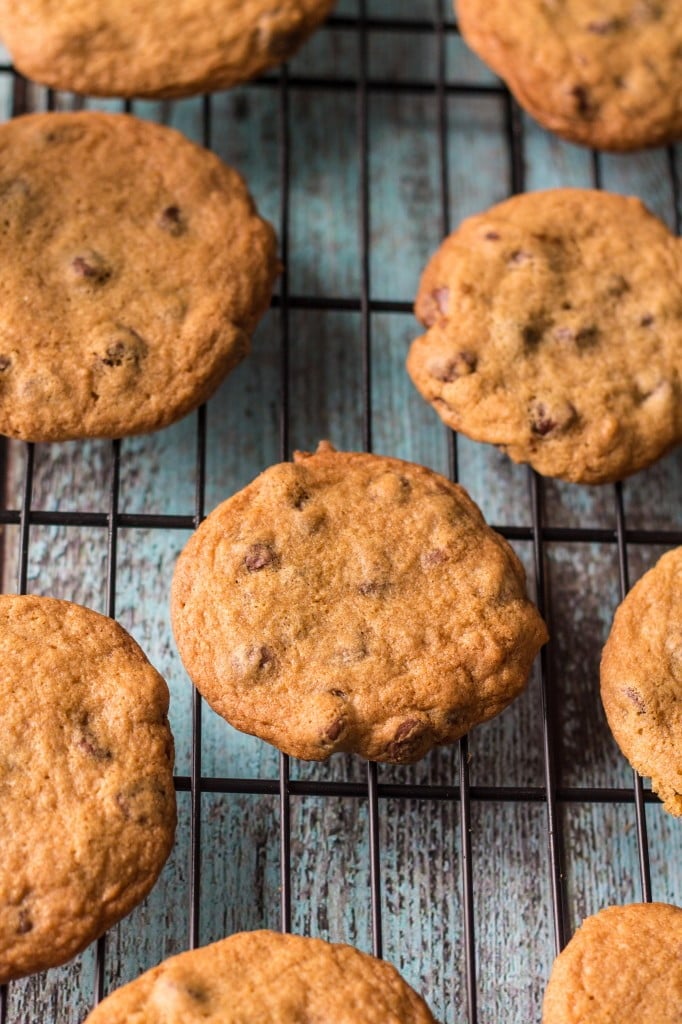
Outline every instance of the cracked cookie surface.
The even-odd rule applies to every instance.
[[[652,788],[661,798],[667,811],[682,817],[682,546],[667,553],[635,585],[617,610],[601,661],[601,694],[609,725],[622,752],[639,773],[652,779]]]
[[[607,907],[585,920],[554,963],[543,1003],[543,1024],[613,1024],[617,1021],[645,1024],[679,1024],[682,1011],[682,908],[662,903],[639,904]]]
[[[391,965],[349,946],[268,931],[242,932],[210,945],[170,958],[106,998],[87,1018],[86,1024],[199,1024],[253,1024],[269,1022],[280,1024],[302,1024],[327,1021],[337,1024],[436,1024],[425,1003]]]
[[[458,22],[465,41],[507,84],[520,104],[543,126],[572,141],[603,149],[626,150],[668,142],[682,136],[682,0],[517,0],[512,6],[505,0],[455,0]]]
[[[215,710],[240,730],[259,736],[288,753],[304,759],[323,760],[336,751],[355,752],[375,761],[414,762],[435,745],[453,742],[473,726],[500,712],[525,686],[534,656],[547,637],[545,625],[526,596],[524,570],[507,542],[489,528],[465,490],[432,471],[407,462],[369,454],[337,452],[323,441],[315,454],[297,453],[293,462],[273,466],[213,511],[191,538],[177,563],[172,589],[172,622],[178,648],[191,679]]]
[[[414,312],[428,331],[412,343],[406,367],[413,381],[447,425],[477,440],[500,445],[516,462],[528,462],[540,473],[589,484],[617,480],[650,464],[682,440],[682,243],[636,199],[591,190],[560,189],[517,196],[463,222],[432,257],[421,279]]]
[[[93,95],[177,97],[222,89],[247,80],[288,59],[331,12],[335,0],[148,0],[134,7],[119,0],[83,0],[66,4],[59,0],[0,0],[0,34],[16,65],[25,75],[54,88]]]
[[[257,214],[242,178],[211,153],[191,143],[174,130],[123,115],[87,112],[28,115],[0,126],[0,420],[0,433],[30,441],[61,440],[93,436],[114,437],[154,430],[176,420],[208,398],[224,377],[247,353],[255,324],[267,307],[277,268],[274,232]]]
[[[113,620],[68,602],[38,597],[0,596],[0,658],[3,699],[0,709],[0,825],[3,848],[0,863],[0,983],[64,963],[130,911],[151,889],[171,850],[177,811],[173,783],[173,742],[167,720],[168,688],[130,636]]]

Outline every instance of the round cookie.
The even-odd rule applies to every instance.
[[[613,482],[646,466],[682,440],[682,243],[636,199],[592,190],[560,189],[519,195],[463,222],[443,243],[424,270],[416,302],[416,315],[429,330],[411,344],[407,365],[411,380],[449,426],[477,440],[497,444],[517,462],[528,462],[541,474],[584,483]]]
[[[544,1000],[542,1024],[612,1024],[616,1022],[644,1024],[679,1024],[682,1012],[682,909],[662,902],[609,907],[586,919],[554,963]]]
[[[83,0],[65,5],[61,0],[0,0],[0,34],[20,72],[53,88],[94,95],[178,97],[225,88],[247,80],[288,59],[329,14],[335,0],[149,0],[133,6],[120,0]]]
[[[389,964],[345,945],[269,931],[242,932],[210,945],[172,957],[110,995],[90,1015],[84,1024],[169,1024],[180,1021],[184,1024],[248,1024],[271,1022],[278,1024],[300,1024],[304,1021],[333,1022],[337,1024],[436,1024],[425,1003]]]
[[[563,0],[559,3],[546,0],[518,0],[511,5],[505,0],[456,0],[459,27],[466,42],[507,84],[517,100],[540,124],[571,141],[607,150],[629,150],[671,141],[682,136],[682,0]]]
[[[682,546],[667,553],[636,583],[616,612],[612,628],[603,652],[601,664],[601,694],[609,725],[622,752],[639,773],[652,779],[652,788],[662,798],[666,811],[682,817]]]
[[[248,352],[251,333],[268,304],[277,268],[274,231],[258,217],[243,180],[213,154],[187,141],[177,131],[124,115],[86,112],[30,115],[0,125],[0,433],[35,442],[95,436],[114,437],[157,429],[179,418],[208,398],[224,377]]]
[[[336,751],[355,752],[376,761],[413,763],[435,745],[453,742],[473,726],[500,712],[525,686],[534,656],[547,638],[546,627],[526,595],[524,570],[507,542],[490,529],[464,490],[432,471],[410,463],[369,454],[337,452],[323,441],[314,455],[297,452],[293,462],[274,466],[212,512],[188,543],[177,563],[172,588],[172,623],[180,654],[193,682],[215,710],[238,729],[258,736],[300,759],[323,760]]]
[[[0,865],[0,983],[66,962],[131,910],[152,888],[172,848],[176,819],[173,779],[173,742],[167,719],[168,689],[132,638],[114,621],[78,605],[49,598],[0,596],[0,673],[3,697],[0,707],[0,830],[3,838]]]

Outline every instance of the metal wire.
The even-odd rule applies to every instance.
[[[285,68],[254,83],[253,87],[278,90],[279,177],[280,185],[279,231],[283,272],[273,306],[279,313],[280,355],[279,454],[289,459],[289,322],[291,309],[360,312],[363,377],[363,446],[372,450],[372,313],[403,314],[412,310],[412,301],[403,297],[376,298],[371,295],[370,258],[370,99],[375,93],[431,94],[436,101],[440,192],[439,228],[444,236],[450,229],[450,196],[448,154],[448,99],[453,96],[499,95],[505,106],[511,192],[524,190],[523,118],[502,84],[473,84],[447,78],[446,41],[458,28],[445,18],[443,0],[434,0],[433,19],[369,18],[365,0],[359,0],[358,17],[336,15],[327,23],[332,31],[357,31],[358,75],[345,78],[293,75]],[[253,779],[204,776],[202,772],[202,700],[195,690],[192,699],[192,740],[190,774],[175,776],[176,790],[190,793],[189,946],[200,943],[202,794],[246,794],[279,797],[281,929],[289,932],[292,923],[291,800],[309,796],[332,799],[351,798],[367,802],[368,810],[372,947],[376,956],[383,955],[380,833],[383,801],[408,799],[458,802],[467,1015],[468,1024],[478,1024],[477,961],[471,833],[471,805],[475,802],[542,804],[546,807],[548,859],[555,947],[561,949],[568,936],[560,807],[574,803],[632,804],[635,809],[642,898],[652,899],[645,806],[659,801],[635,774],[633,787],[561,787],[550,662],[545,649],[540,658],[544,767],[543,786],[471,786],[467,738],[459,742],[458,778],[452,785],[380,783],[376,764],[368,764],[365,782],[291,780],[289,757],[280,755],[278,779]],[[355,92],[359,170],[360,295],[343,297],[290,294],[287,274],[291,183],[291,140],[290,95],[291,90]],[[106,604],[108,614],[115,615],[117,584],[117,536],[121,528],[184,530],[196,528],[205,516],[207,433],[206,407],[197,412],[195,508],[193,515],[119,513],[120,442],[113,442],[108,508],[93,512],[32,509],[35,445],[26,445],[21,507],[17,509],[0,508],[0,524],[19,526],[18,591],[26,593],[32,526],[108,529]],[[551,542],[616,545],[621,597],[629,590],[628,545],[682,545],[682,530],[628,529],[621,485],[615,486],[615,528],[551,527],[543,523],[543,479],[529,472],[532,526],[502,524],[496,527],[506,539],[532,542],[537,603],[546,621],[551,618],[545,563],[545,546]],[[434,35],[436,46],[436,74],[434,82],[403,79],[399,82],[369,76],[368,36],[376,30]],[[93,1004],[101,999],[105,987],[106,939],[97,942]],[[668,150],[668,169],[675,206],[675,227],[680,232],[680,179],[673,148]],[[14,72],[13,116],[27,111],[30,97],[26,80]],[[212,113],[210,97],[202,105],[202,142],[211,146]],[[457,437],[448,432],[450,478],[458,480]],[[8,1024],[8,987],[0,985],[0,1024]],[[591,155],[594,187],[602,185],[601,160],[597,153]],[[52,110],[56,97],[49,91],[46,104]]]
[[[280,418],[279,427],[280,439],[279,450],[280,458],[283,462],[290,457],[289,448],[289,322],[288,275],[290,196],[290,121],[288,68],[284,65],[281,70],[279,81],[279,106],[278,123],[280,162],[280,250],[283,269],[280,281]],[[280,752],[279,761],[280,870],[281,908],[281,930],[286,933],[291,932],[292,918],[291,879],[291,838],[289,756]]]

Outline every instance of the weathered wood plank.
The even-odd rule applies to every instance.
[[[473,802],[471,834],[480,1021],[536,1021],[554,948],[544,803]],[[459,801],[386,801],[379,801],[384,952],[429,999],[440,1019],[450,1024],[466,1019]],[[354,91],[292,89],[289,101],[291,144],[289,291],[294,295],[358,298],[361,281],[357,97]],[[598,659],[619,594],[616,545],[551,545],[545,547],[552,625],[550,660],[557,715],[560,786],[631,786],[631,774],[608,732],[598,696]],[[369,95],[370,297],[411,303],[422,266],[440,239],[441,205],[436,93]],[[371,948],[367,804],[363,799],[294,797],[291,804],[293,917],[295,929]],[[206,942],[236,929],[279,926],[279,811],[276,797],[205,794],[203,800],[199,936]],[[324,435],[340,446],[361,447],[363,432],[361,317],[358,312],[296,309],[289,313],[289,444],[310,449]],[[228,379],[208,406],[206,511],[280,457],[280,312],[273,309],[258,330],[252,354]],[[173,644],[166,605],[171,574],[187,532],[124,529],[118,539],[116,612],[170,682],[178,774],[190,771],[192,691]],[[371,424],[375,449],[448,471],[448,438],[436,415],[419,397],[402,369],[408,344],[420,328],[409,314],[373,313],[371,317]],[[609,902],[640,898],[634,805],[561,804],[569,924]],[[508,195],[511,177],[502,100],[449,95],[447,150],[451,223]],[[154,893],[107,939],[106,986],[112,987],[188,944],[189,796],[183,792],[176,849]],[[211,143],[246,175],[262,212],[279,227],[279,84],[251,85],[211,99]],[[195,510],[197,418],[193,415],[166,431],[121,443],[120,511],[193,514]],[[537,670],[526,694],[496,720],[472,733],[469,749],[472,785],[543,785],[541,688]],[[106,606],[106,531],[74,527],[31,527],[28,589],[82,601],[102,611]],[[113,448],[108,442],[36,447],[33,505],[43,509],[108,510]],[[459,476],[492,522],[529,526],[532,521],[528,473],[491,448],[458,439]],[[92,995],[94,956],[92,948],[65,968],[11,986],[7,1024],[82,1021]],[[265,744],[236,732],[203,706],[202,772],[206,776],[277,778],[278,754]],[[670,528],[682,525],[682,450],[624,484],[627,525]],[[525,118],[524,138],[527,188],[593,184],[590,154],[550,137]],[[675,217],[665,152],[601,158],[603,185],[642,196],[670,224]],[[370,76],[434,81],[436,52],[433,36],[376,32],[367,41]],[[545,483],[542,521],[551,526],[615,526],[614,489]],[[647,808],[654,897],[682,902],[681,825],[653,804]],[[291,73],[346,78],[358,75],[359,41],[352,30],[326,29],[293,61]],[[458,749],[436,751],[414,767],[380,766],[380,781],[458,784]],[[175,126],[202,141],[202,100],[135,104],[134,112]],[[325,766],[291,762],[293,779],[365,781],[365,765],[355,757],[337,757]],[[455,34],[447,34],[447,80],[494,81]],[[431,18],[434,0],[367,0],[368,16]],[[5,501],[13,509],[20,505],[25,449],[10,444]],[[4,530],[4,589],[15,590],[19,531],[15,525]],[[653,564],[659,550],[633,544],[629,550],[632,580]],[[11,78],[0,75],[0,110],[9,114]],[[526,542],[515,545],[532,578],[532,547]],[[342,0],[338,12],[357,16],[358,0]],[[120,110],[118,102],[91,105]]]

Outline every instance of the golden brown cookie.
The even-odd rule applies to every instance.
[[[660,144],[682,137],[682,0],[514,0],[456,0],[458,23],[466,42],[507,84],[521,106],[544,126],[571,141],[609,150],[627,150]]]
[[[349,946],[269,931],[242,932],[210,945],[172,957],[109,996],[88,1016],[86,1024],[239,1024],[300,1024],[304,1021],[339,1024],[436,1024],[425,1003],[390,965]]]
[[[682,440],[682,243],[636,199],[592,190],[559,189],[517,196],[463,222],[434,255],[422,275],[415,310],[428,332],[413,342],[406,365],[412,380],[448,426],[477,440],[498,444],[517,462],[528,462],[540,473],[586,484],[617,480],[648,465]]]
[[[238,729],[257,735],[297,758],[323,760],[336,751],[355,752],[377,761],[413,762],[435,745],[453,742],[476,724],[500,712],[524,688],[535,655],[547,637],[545,625],[526,596],[524,570],[509,545],[486,525],[480,512],[462,488],[424,467],[376,455],[337,452],[323,441],[316,454],[296,453],[294,462],[272,466],[246,488],[216,508],[189,541],[178,561],[172,587],[172,623],[180,654],[192,680],[214,709]]]
[[[682,547],[668,552],[635,585],[617,610],[601,663],[601,694],[609,725],[622,752],[639,773],[652,779],[652,786],[672,815],[682,816]]]
[[[222,89],[244,81],[289,58],[330,13],[335,0],[149,0],[133,6],[120,0],[83,0],[66,4],[59,0],[0,0],[0,34],[18,69],[30,78],[58,89],[103,96],[156,96],[175,97]]]
[[[277,267],[273,229],[257,216],[243,180],[211,153],[192,144],[174,130],[124,115],[87,112],[29,115],[0,126],[0,433],[28,440],[61,440],[91,436],[113,437],[156,429],[176,420],[205,400],[249,349],[251,331],[267,307]]]
[[[173,776],[173,742],[167,720],[168,688],[130,636],[114,621],[78,605],[49,598],[0,596],[0,658],[3,698],[0,708],[0,832],[3,840],[0,861],[0,983],[66,962],[131,910],[152,888],[170,852],[177,820]]]
[[[586,919],[554,963],[543,1003],[542,1024],[678,1024],[682,1018],[682,909],[662,902],[609,907]]]

